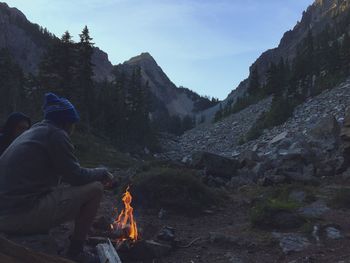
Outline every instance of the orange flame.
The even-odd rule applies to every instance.
[[[138,240],[138,234],[137,225],[133,215],[133,209],[131,205],[132,199],[132,197],[129,191],[129,186],[128,186],[125,193],[123,195],[122,200],[124,204],[124,208],[117,218],[111,226],[112,229],[118,229],[122,230],[126,229],[128,233],[126,237],[122,237],[121,239],[124,240],[129,239],[134,242]]]

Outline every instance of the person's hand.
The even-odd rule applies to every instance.
[[[114,176],[113,174],[108,171],[106,171],[105,178],[106,179],[102,180],[102,184],[107,188],[111,188],[113,186]]]

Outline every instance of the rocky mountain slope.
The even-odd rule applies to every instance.
[[[140,67],[141,71],[141,75],[144,83],[147,82],[152,93],[162,102],[163,102],[168,111],[171,115],[178,115],[182,116],[192,114],[194,107],[194,101],[185,93],[180,90],[176,86],[167,76],[151,55],[148,53],[143,53],[138,56],[132,58],[124,63],[117,66],[119,69],[124,70],[130,72],[136,67]]]
[[[307,35],[310,30],[316,35],[327,27],[335,27],[348,13],[350,9],[350,0],[316,0],[313,4],[309,6],[303,14],[301,19],[292,30],[287,31],[283,36],[278,46],[278,47],[266,51],[250,66],[250,73],[254,67],[258,68],[259,77],[263,85],[266,80],[266,74],[271,63],[277,64],[282,57],[286,61],[291,62],[296,54],[298,45]],[[230,104],[235,102],[239,98],[247,94],[247,90],[250,78],[250,76],[241,82],[228,96],[221,104],[222,107],[229,103]],[[216,105],[216,106],[205,111],[201,114],[205,116],[208,123],[214,118],[215,114],[219,109],[220,105]]]
[[[328,90],[298,106],[295,110],[293,116],[285,123],[269,130],[265,130],[262,136],[258,139],[239,145],[241,136],[245,134],[253,124],[261,112],[266,111],[269,107],[272,98],[266,99],[214,124],[206,124],[189,131],[180,137],[175,137],[167,142],[166,147],[167,150],[165,154],[173,159],[181,160],[182,159],[186,160],[194,153],[198,151],[207,151],[231,158],[248,149],[255,149],[260,148],[264,151],[269,151],[268,145],[276,136],[280,135],[284,138],[308,134],[309,130],[323,118],[329,116],[334,116],[341,125],[344,118],[346,108],[350,106],[350,79],[349,79],[333,89]]]
[[[46,30],[36,24],[31,23],[21,11],[16,8],[11,8],[5,3],[0,3],[0,48],[5,48],[9,49],[12,55],[25,72],[36,74],[41,58],[48,46],[56,38]],[[95,47],[92,61],[95,65],[95,80],[100,81],[112,78],[111,72],[113,67],[111,63],[108,59],[108,55],[98,48]]]

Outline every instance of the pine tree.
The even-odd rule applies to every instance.
[[[39,67],[39,71],[38,78],[40,85],[40,89],[42,93],[49,91],[54,92],[60,95],[63,93],[62,85],[61,85],[63,78],[59,72],[61,67],[61,43],[57,39],[53,44],[49,46],[40,63]]]
[[[266,90],[266,92],[268,95],[278,93],[279,91],[282,87],[279,86],[279,78],[278,69],[276,65],[277,64],[271,63],[269,68],[267,72]]]
[[[7,49],[1,49],[0,52],[0,113],[6,115],[12,111],[18,110],[21,105],[24,95],[24,76],[22,71],[20,67],[15,63]]]
[[[81,110],[83,121],[85,122],[88,132],[90,132],[91,126],[91,122],[93,118],[94,110],[94,97],[93,66],[92,61],[93,49],[94,43],[91,42],[92,38],[90,37],[88,29],[86,25],[80,35],[80,41],[78,44],[77,60],[78,62],[75,83],[77,91],[75,93],[75,99],[79,104]]]
[[[249,80],[248,91],[249,95],[256,95],[259,91],[260,87],[259,74],[258,70],[258,66],[257,65],[252,68],[252,69]]]
[[[340,54],[340,60],[341,66],[343,70],[346,75],[350,73],[350,37],[349,33],[345,33],[344,36],[341,47]]]
[[[74,43],[70,34],[67,30],[61,37],[60,48],[60,58],[59,73],[61,80],[60,87],[62,91],[62,95],[67,98],[71,99],[73,95],[74,91],[73,81],[76,67],[78,62],[76,59],[76,51]]]

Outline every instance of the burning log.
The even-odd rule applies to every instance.
[[[108,240],[108,243],[102,244],[98,244],[96,248],[97,248],[97,250],[99,257],[101,263],[122,263],[117,252],[112,244],[110,240]]]

